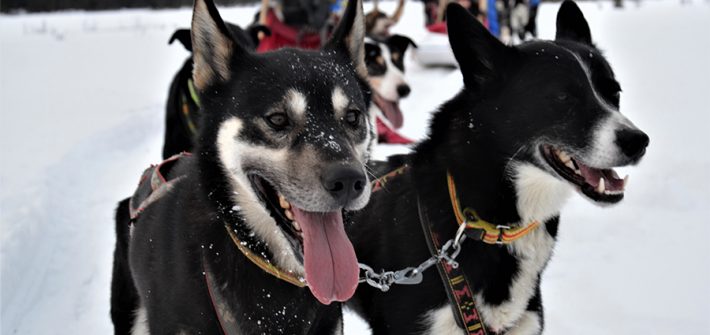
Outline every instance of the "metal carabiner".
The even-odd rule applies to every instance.
[[[397,284],[408,285],[415,285],[421,283],[423,279],[423,275],[418,268],[412,267],[407,267],[407,268],[394,272],[393,277],[394,281],[393,282]]]

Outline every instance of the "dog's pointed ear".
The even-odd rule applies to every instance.
[[[367,71],[365,63],[365,49],[364,45],[365,29],[365,23],[363,11],[362,0],[349,0],[344,14],[334,32],[331,38],[323,48],[329,50],[343,51],[347,53],[353,64],[358,74],[363,78],[367,78]]]
[[[192,52],[191,34],[189,29],[178,29],[180,30],[176,30],[169,40],[169,44],[171,44],[176,40],[177,40],[184,46],[186,50]]]
[[[212,0],[195,0],[192,22],[192,42],[194,67],[193,72],[193,78],[195,86],[198,90],[203,90],[213,83],[229,81],[231,72],[230,68],[234,58],[247,54],[246,50],[235,41],[218,12]]]
[[[394,34],[396,35],[392,35],[388,38],[387,43],[393,46],[399,50],[403,53],[407,50],[410,45],[415,48],[418,48],[417,44],[411,39],[409,37],[402,35]]]
[[[449,40],[452,50],[461,70],[466,87],[477,90],[481,88],[483,84],[504,73],[514,53],[514,49],[507,47],[491,34],[479,21],[460,5],[453,3],[447,6],[446,15]]]
[[[592,45],[592,40],[589,26],[583,14],[574,1],[569,0],[565,0],[558,11],[556,25],[557,30],[556,35],[556,40],[566,39],[590,45]]]
[[[267,26],[259,24],[254,24],[249,26],[246,30],[256,49],[258,47],[260,43],[259,35],[262,34],[265,36],[271,36],[271,31]]]

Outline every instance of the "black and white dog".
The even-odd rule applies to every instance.
[[[166,107],[165,132],[163,151],[163,158],[166,159],[176,154],[192,151],[199,127],[200,119],[199,101],[192,82],[193,64],[192,55],[185,60],[180,70],[175,75],[170,85]],[[270,34],[268,27],[257,25],[253,25],[243,29],[236,25],[226,22],[225,23],[233,38],[237,40],[242,47],[251,51],[255,50],[259,44],[258,33]],[[184,46],[186,50],[192,53],[192,45],[190,29],[179,29],[170,37],[169,44],[177,40]]]
[[[489,333],[516,335],[541,334],[544,325],[540,289],[540,278],[554,248],[561,208],[574,189],[597,205],[617,204],[624,196],[625,178],[619,178],[612,168],[636,164],[645,153],[650,138],[618,111],[620,88],[607,62],[591,41],[589,28],[579,8],[572,1],[565,1],[558,14],[556,41],[531,41],[516,47],[505,46],[490,34],[476,19],[460,6],[452,4],[447,9],[449,39],[464,78],[464,88],[458,95],[442,105],[433,117],[428,138],[419,144],[411,155],[389,160],[389,170],[407,162],[410,167],[403,175],[389,180],[383,190],[375,193],[365,210],[354,214],[349,231],[360,261],[376,269],[396,270],[418,265],[430,257],[417,209],[418,197],[427,210],[429,221],[437,234],[446,240],[455,236],[458,224],[450,198],[447,174],[453,177],[461,206],[474,209],[482,219],[497,225],[523,227],[537,221],[540,225],[522,238],[503,247],[466,239],[457,260],[471,285],[479,313]],[[394,286],[386,293],[361,285],[351,303],[353,308],[369,322],[374,334],[462,334],[464,330],[457,325],[440,276],[433,269],[424,273],[423,282],[415,286]]]
[[[407,97],[411,90],[404,77],[404,56],[410,46],[418,47],[409,37],[395,34],[387,37],[383,40],[378,40],[371,38],[367,38],[365,44],[365,61],[368,72],[368,79],[373,91],[373,102],[371,106],[371,114],[375,119],[377,126],[379,142],[406,144],[412,142],[397,133],[396,130],[402,127],[404,120],[399,104],[400,99]]]
[[[168,174],[169,185],[150,195],[129,227],[128,202],[120,203],[117,215],[117,240],[112,288],[112,315],[117,333],[150,334],[326,334],[342,333],[340,302],[352,297],[358,282],[358,266],[354,250],[345,233],[341,211],[364,208],[371,193],[364,166],[374,139],[367,107],[370,99],[364,60],[364,22],[361,1],[351,1],[332,38],[321,51],[288,49],[253,55],[233,36],[210,0],[196,0],[191,30],[194,65],[194,85],[200,100],[203,116],[195,155],[181,158]],[[299,278],[295,284],[282,278]]]

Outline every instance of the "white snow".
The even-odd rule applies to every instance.
[[[132,10],[96,13],[74,12],[12,16],[0,15],[0,181],[1,332],[5,334],[110,334],[109,287],[114,238],[112,217],[115,203],[132,192],[143,169],[161,158],[164,108],[169,82],[187,55],[180,45],[166,45],[174,29],[189,25],[190,9],[154,11]],[[710,159],[706,151],[710,117],[708,109],[710,42],[706,29],[710,18],[710,2],[698,0],[682,6],[679,1],[628,2],[624,10],[613,9],[610,2],[581,3],[597,44],[605,51],[623,86],[621,111],[652,137],[647,157],[638,167],[623,169],[632,176],[626,199],[616,207],[599,208],[576,196],[564,209],[558,247],[542,282],[546,316],[546,334],[710,334],[710,224],[707,219]],[[424,68],[408,63],[407,76],[414,91],[401,105],[406,115],[403,133],[413,138],[423,138],[430,112],[457,92],[462,79],[456,71]],[[421,3],[409,1],[397,30],[418,39],[424,37]],[[538,19],[541,38],[553,38],[557,4],[543,4]],[[224,8],[224,18],[241,24],[250,20],[257,7]],[[367,327],[350,312],[346,316],[346,334],[368,334]],[[377,157],[406,150],[405,146],[377,148]],[[395,4],[389,1],[380,5],[391,11]]]

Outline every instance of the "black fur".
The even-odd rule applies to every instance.
[[[358,75],[350,52],[355,13],[361,1],[352,1],[328,46],[322,52],[287,49],[259,55],[251,54],[227,29],[211,0],[204,4],[221,33],[198,41],[193,35],[192,46],[197,54],[202,47],[204,66],[216,65],[212,48],[228,39],[225,45],[233,49],[229,60],[230,79],[213,76],[199,92],[203,112],[195,155],[182,159],[169,171],[168,180],[185,177],[175,182],[172,190],[148,206],[136,221],[130,224],[126,199],[120,203],[116,215],[117,235],[112,286],[112,316],[116,334],[128,334],[133,325],[134,313],[140,305],[145,307],[149,321],[147,326],[151,334],[221,334],[222,330],[208,288],[208,277],[216,284],[212,288],[218,308],[230,311],[241,334],[331,334],[342,326],[341,303],[321,305],[307,288],[300,288],[268,274],[249,261],[236,247],[224,228],[226,223],[255,252],[273,261],[273,254],[281,252],[267,245],[251,232],[239,210],[234,209],[234,192],[218,155],[217,132],[226,119],[235,117],[246,123],[239,139],[247,143],[276,148],[286,145],[281,135],[265,126],[265,113],[277,109],[289,89],[296,89],[308,97],[309,122],[302,134],[289,136],[290,150],[297,151],[318,134],[313,132],[320,126],[341,130],[332,140],[344,149],[318,158],[325,162],[339,163],[351,158],[354,143],[364,138],[367,132],[360,122],[359,126],[334,119],[331,92],[338,85],[350,100],[350,110],[362,110],[361,121],[366,120],[369,90],[365,80]]]
[[[134,314],[138,301],[137,291],[134,286],[128,261],[128,249],[130,224],[129,207],[129,199],[125,199],[120,202],[116,211],[115,221],[116,225],[116,245],[114,253],[114,259],[111,289],[111,315],[116,334],[129,334],[134,322]]]
[[[187,179],[180,182],[177,189],[146,210],[136,224],[131,244],[130,260],[135,282],[140,291],[145,292],[143,300],[148,307],[151,334],[175,334],[182,330],[190,333],[217,334],[221,332],[206,286],[202,257],[217,283],[228,283],[228,287],[221,292],[244,334],[278,333],[291,334],[313,334],[332,333],[340,318],[340,308],[338,303],[327,306],[319,304],[312,296],[307,288],[299,288],[267,274],[255,266],[234,246],[223,225],[225,220],[239,227],[244,227],[240,217],[230,212],[228,192],[224,185],[215,181],[223,177],[211,162],[197,158],[184,160],[174,170],[174,175],[188,175]],[[263,247],[252,249],[270,254],[270,250]],[[199,166],[207,169],[199,175],[195,173]],[[259,243],[247,241],[252,247]],[[202,190],[197,192],[180,190]]]
[[[192,78],[193,64],[192,55],[186,59],[181,69],[175,75],[170,85],[166,107],[165,132],[163,151],[163,158],[165,159],[182,152],[189,152],[193,150],[196,132],[190,128],[189,122],[199,129],[200,121],[200,108],[192,98],[188,86],[188,80]],[[267,27],[260,25],[251,25],[246,30],[227,22],[226,24],[233,38],[239,42],[245,48],[252,51],[258,47],[259,43],[258,34],[263,33],[270,36],[270,31]],[[179,29],[170,37],[169,44],[177,40],[184,46],[187,51],[192,52],[191,34],[189,29]],[[188,115],[184,114],[184,109],[188,110]]]
[[[546,171],[536,156],[540,140],[548,139],[573,146],[585,147],[601,116],[592,89],[600,90],[604,99],[618,107],[619,87],[607,63],[591,43],[585,21],[567,25],[568,16],[584,20],[575,4],[567,1],[560,11],[562,24],[558,26],[558,36],[565,37],[555,42],[532,42],[513,48],[500,43],[462,7],[450,4],[447,10],[449,39],[462,72],[465,85],[463,90],[439,108],[431,122],[429,136],[417,146],[410,156],[392,158],[387,164],[379,163],[376,169],[381,172],[393,169],[406,162],[411,166],[406,174],[388,181],[384,189],[373,195],[367,208],[353,215],[349,232],[358,254],[359,261],[378,269],[395,270],[417,265],[430,257],[417,212],[417,195],[428,210],[429,220],[444,241],[454,236],[457,226],[449,196],[446,179],[447,171],[453,175],[462,207],[472,207],[485,221],[510,226],[520,225],[516,188],[510,174],[515,163],[532,164]],[[362,284],[350,304],[371,325],[374,334],[418,334],[427,329],[426,313],[448,304],[443,284],[436,270],[430,268],[421,284],[415,286],[395,285],[386,294]],[[510,286],[520,268],[521,260],[507,248],[466,240],[458,260],[475,292],[480,294],[488,305],[496,306],[510,299]],[[544,323],[538,274],[535,292],[527,299],[527,311],[538,314],[541,328]],[[589,86],[586,75],[572,53],[590,61],[594,88]],[[559,215],[547,220],[542,227],[553,240],[557,236]]]

